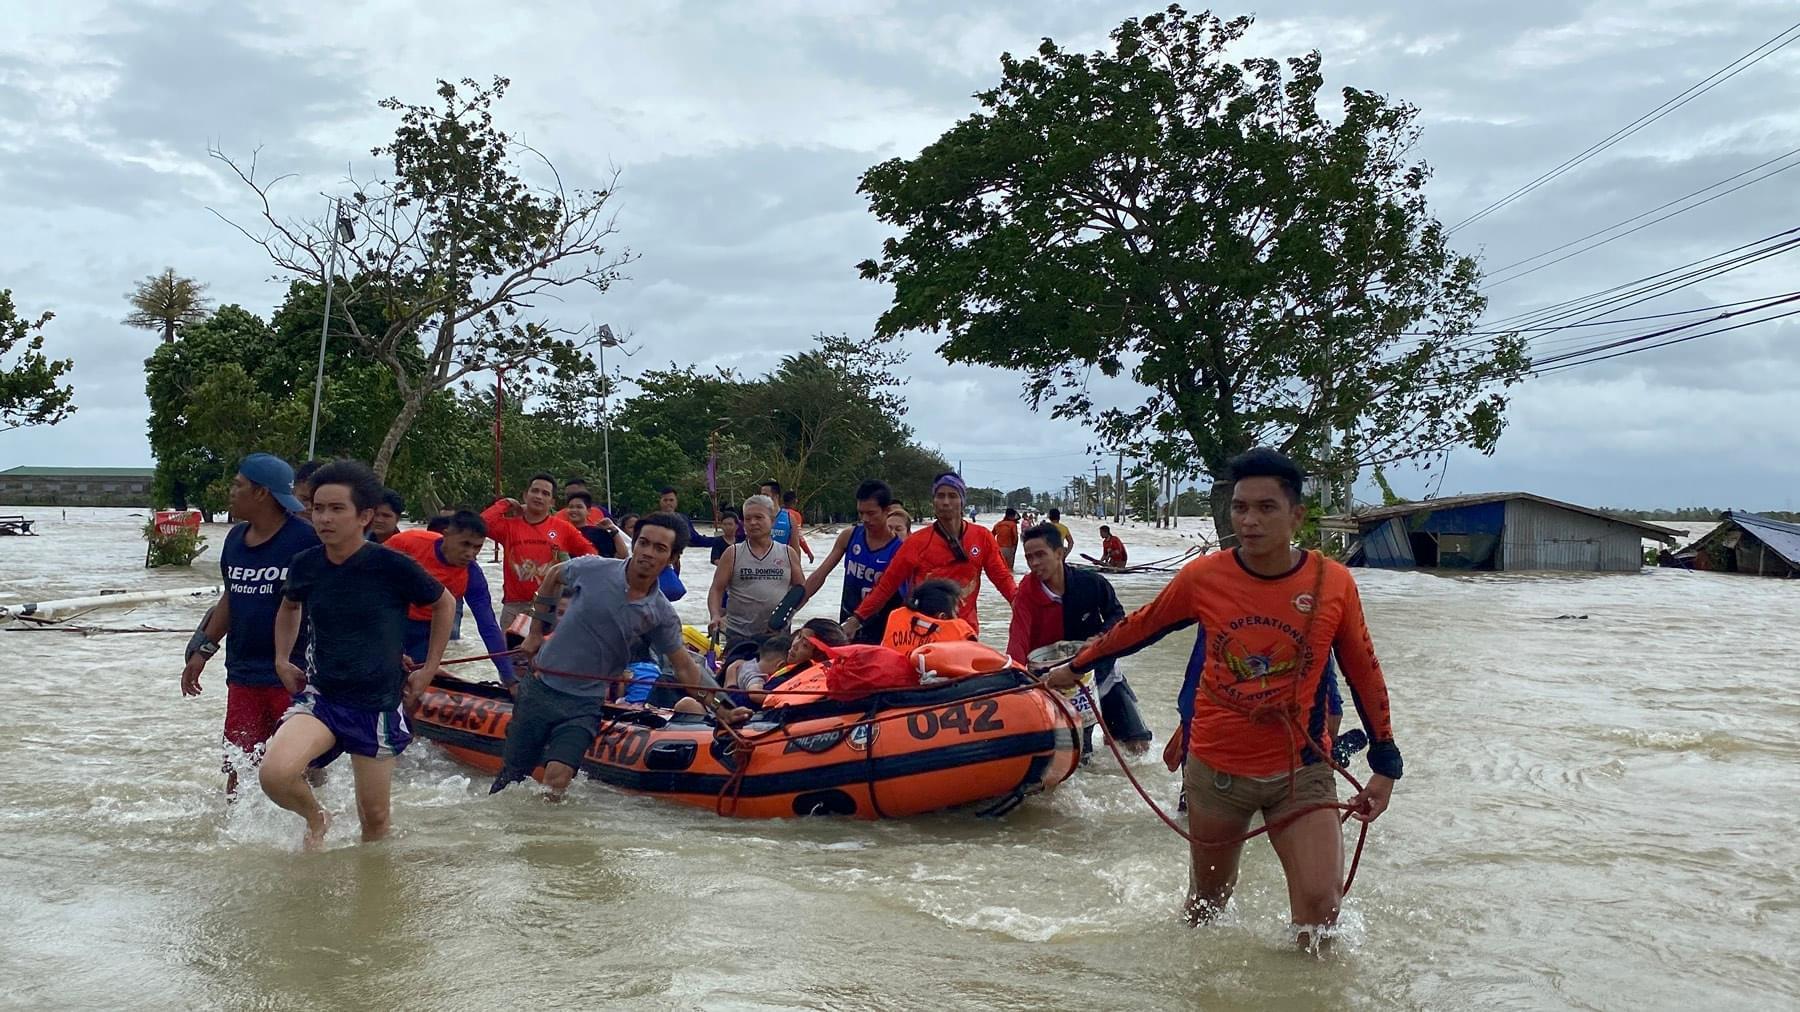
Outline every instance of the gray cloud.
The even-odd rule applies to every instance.
[[[509,74],[516,84],[499,115],[582,186],[623,168],[619,241],[643,255],[611,294],[542,307],[564,323],[597,318],[631,330],[643,346],[631,369],[687,361],[761,371],[823,330],[867,335],[891,293],[856,277],[853,264],[877,250],[883,231],[854,192],[858,174],[886,156],[911,154],[976,106],[968,94],[994,82],[1001,50],[1028,53],[1042,36],[1091,49],[1122,19],[1160,8],[1161,2],[1033,5],[888,2],[846,10],[775,3],[561,11],[555,33],[531,10],[450,3],[423,22],[405,4],[379,3],[265,14],[225,5],[132,6],[0,42],[0,202],[10,208],[0,278],[26,304],[60,311],[52,333],[77,359],[81,413],[58,429],[4,436],[0,462],[144,462],[141,363],[152,338],[116,325],[130,283],[165,264],[212,282],[215,297],[265,312],[281,294],[255,250],[204,211],[209,204],[237,216],[248,207],[205,159],[209,140],[242,154],[262,143],[265,167],[302,174],[286,193],[292,214],[311,214],[310,199],[385,137],[393,122],[371,104],[381,94],[425,98],[433,78]],[[1788,5],[1770,0],[1707,3],[1539,0],[1502,4],[1268,2],[1243,55],[1324,51],[1329,85],[1369,87],[1419,104],[1439,217],[1454,223],[1666,99],[1791,22]],[[1779,506],[1797,478],[1800,436],[1767,425],[1800,375],[1794,327],[1774,324],[1548,377],[1518,391],[1510,428],[1494,458],[1454,455],[1442,491],[1521,486],[1574,499],[1647,503],[1709,500]],[[1491,268],[1532,255],[1800,145],[1798,45],[1750,70],[1574,173],[1456,235]],[[939,362],[932,335],[910,335],[909,421],[982,484],[1056,486],[1093,463],[1081,428],[1032,415],[1018,399],[1018,375]],[[1796,171],[1491,292],[1494,317],[1631,280],[1783,228]],[[1790,290],[1779,260],[1634,310],[1645,314]],[[1394,475],[1404,491],[1438,487],[1435,473]],[[1566,332],[1543,339],[1547,351],[1577,346]],[[1132,400],[1129,384],[1106,383],[1104,396]]]

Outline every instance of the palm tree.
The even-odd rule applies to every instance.
[[[134,311],[121,321],[127,325],[150,330],[161,330],[165,343],[173,342],[179,327],[206,319],[210,312],[209,302],[203,294],[207,286],[192,279],[178,276],[172,268],[165,268],[164,272],[147,277],[127,297]]]

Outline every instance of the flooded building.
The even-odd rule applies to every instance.
[[[80,506],[147,507],[151,505],[151,487],[154,476],[154,468],[17,466],[0,472],[0,505],[35,506]]]
[[[1691,544],[1674,553],[1670,565],[1698,570],[1794,578],[1800,578],[1800,524],[1779,521],[1753,513],[1728,510],[1719,526]]]
[[[1635,572],[1644,566],[1644,540],[1672,544],[1681,532],[1643,522],[1616,518],[1593,509],[1520,491],[1457,496],[1388,506],[1360,513],[1325,518],[1321,527],[1354,535],[1348,564],[1384,568],[1430,568],[1471,571]]]

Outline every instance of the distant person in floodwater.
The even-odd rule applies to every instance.
[[[1236,885],[1242,835],[1260,813],[1283,868],[1297,937],[1306,946],[1338,917],[1343,869],[1336,776],[1324,759],[1331,751],[1324,676],[1328,658],[1335,652],[1370,740],[1369,762],[1374,774],[1349,803],[1356,819],[1369,823],[1386,811],[1403,768],[1390,717],[1387,687],[1371,644],[1355,580],[1343,565],[1292,545],[1307,512],[1301,495],[1305,475],[1289,457],[1261,447],[1234,458],[1228,466],[1232,519],[1242,547],[1205,556],[1186,565],[1156,598],[1083,648],[1070,663],[1051,670],[1045,682],[1056,689],[1076,685],[1081,673],[1146,647],[1169,633],[1196,625],[1200,631],[1180,703],[1193,714],[1183,734],[1173,736],[1163,758],[1172,771],[1186,759],[1183,779],[1193,844],[1186,915],[1194,923],[1211,920],[1223,910]]]
[[[1007,508],[1001,521],[997,522],[993,528],[994,537],[1009,570],[1016,568],[1016,560],[1020,537],[1019,512],[1013,508]]]
[[[1099,532],[1102,542],[1102,556],[1098,558],[1083,554],[1082,558],[1093,564],[1108,568],[1121,568],[1127,565],[1128,555],[1123,542],[1113,534],[1109,525],[1100,525]]]
[[[1060,509],[1052,507],[1046,515],[1046,521],[1056,527],[1063,541],[1062,553],[1065,557],[1072,551],[1075,542],[1069,528],[1063,523]]]

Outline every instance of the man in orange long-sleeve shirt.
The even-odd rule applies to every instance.
[[[944,578],[956,583],[963,592],[958,617],[979,630],[977,607],[981,576],[984,572],[1010,604],[1015,591],[1015,580],[990,531],[967,520],[964,513],[965,485],[960,476],[949,471],[934,480],[933,499],[935,523],[908,536],[881,577],[844,625],[844,632],[853,639],[861,624],[876,614],[904,585],[916,586],[929,578]]]
[[[1185,567],[1155,599],[1083,649],[1071,663],[1050,672],[1049,683],[1063,687],[1100,662],[1130,654],[1179,629],[1198,624],[1200,631],[1189,666],[1194,693],[1184,780],[1193,845],[1188,915],[1193,922],[1210,919],[1230,900],[1243,844],[1207,843],[1238,838],[1258,811],[1275,829],[1268,835],[1286,873],[1293,921],[1306,936],[1337,919],[1344,854],[1336,809],[1314,809],[1280,825],[1281,820],[1312,805],[1336,802],[1335,775],[1322,758],[1331,749],[1324,673],[1328,656],[1335,651],[1371,742],[1369,760],[1374,775],[1351,803],[1361,821],[1372,821],[1386,809],[1403,764],[1391,728],[1387,689],[1367,631],[1356,583],[1343,565],[1292,547],[1292,537],[1306,516],[1301,500],[1302,473],[1291,460],[1272,450],[1258,448],[1231,461],[1232,519],[1242,547],[1201,558]],[[1171,770],[1181,763],[1181,735],[1175,735],[1164,757]],[[1306,732],[1302,741],[1289,717]]]

